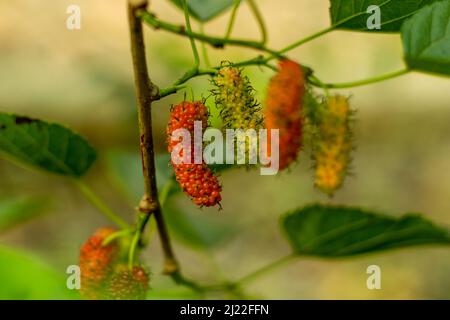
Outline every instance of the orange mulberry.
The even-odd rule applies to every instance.
[[[118,254],[119,248],[118,244],[114,242],[104,246],[103,241],[117,230],[110,228],[101,228],[84,243],[80,250],[79,264],[81,273],[81,296],[88,299],[97,299],[101,297],[101,293],[105,281],[110,275],[112,271],[113,265]]]
[[[302,67],[298,63],[288,60],[281,60],[279,64],[279,71],[271,80],[268,89],[265,113],[265,125],[268,130],[275,129],[279,129],[279,171],[287,168],[292,162],[296,160],[301,147],[303,122],[302,113],[302,107],[305,90],[305,77]],[[270,151],[271,142],[269,138],[268,149]]]
[[[180,150],[179,154],[172,156],[171,162],[174,169],[176,179],[183,190],[192,200],[196,205],[209,207],[220,203],[221,199],[221,187],[217,178],[205,162],[199,163],[194,163],[194,141],[193,143],[194,122],[199,120],[202,124],[202,129],[205,130],[208,124],[208,110],[202,103],[198,102],[183,102],[173,107],[170,117],[167,129],[168,141],[168,150],[171,154],[175,147],[180,141],[172,140],[172,135],[176,129],[186,129],[191,135],[191,150],[190,163],[175,163],[173,156],[183,158],[184,150]]]

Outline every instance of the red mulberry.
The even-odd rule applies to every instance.
[[[265,124],[267,129],[279,129],[279,169],[282,170],[288,167],[292,162],[296,160],[301,147],[303,122],[302,115],[302,109],[303,99],[305,92],[305,79],[303,69],[298,63],[288,60],[282,60],[279,64],[279,71],[271,80],[268,89],[265,113]],[[270,151],[270,139],[268,149]]]
[[[192,200],[196,205],[209,207],[218,204],[221,200],[221,187],[216,176],[204,161],[198,164],[194,163],[194,144],[193,140],[194,124],[195,121],[202,121],[202,130],[206,130],[208,119],[208,112],[206,107],[200,102],[183,102],[173,107],[170,118],[167,130],[168,138],[168,150],[170,154],[180,141],[172,141],[172,133],[178,129],[186,129],[191,135],[191,152],[190,163],[175,163],[173,157],[171,161],[174,170],[176,179],[185,193],[190,196]],[[184,149],[174,156],[182,158]]]

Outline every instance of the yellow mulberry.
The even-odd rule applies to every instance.
[[[340,188],[348,171],[349,164],[351,160],[350,155],[352,148],[351,123],[351,112],[348,99],[344,96],[336,95],[328,98],[323,106],[317,111],[316,122],[317,130],[313,145],[313,159],[315,163],[315,185],[317,188],[331,196],[336,190]]]

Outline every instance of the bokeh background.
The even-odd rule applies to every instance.
[[[442,225],[450,225],[450,92],[448,79],[413,73],[394,80],[341,92],[352,96],[352,104],[357,111],[355,132],[357,145],[352,172],[343,189],[331,200],[313,189],[309,158],[304,153],[291,172],[272,177],[261,176],[257,173],[233,169],[223,173],[223,210],[198,210],[182,194],[173,199],[169,222],[179,260],[186,275],[206,283],[215,282],[218,276],[236,279],[288,253],[290,248],[278,229],[279,217],[287,211],[318,201],[360,206],[396,215],[407,212],[419,212]],[[135,200],[140,191],[138,145],[134,94],[125,1],[89,0],[17,0],[0,2],[0,110],[22,114],[65,124],[89,139],[99,152],[99,159],[85,179],[109,204],[129,221],[133,221]],[[43,214],[19,226],[5,230],[0,235],[0,298],[74,298],[64,288],[66,267],[78,262],[78,248],[99,226],[110,225],[67,180],[17,166],[0,158],[0,206],[22,210],[39,207]],[[425,248],[421,247],[331,262],[312,259],[301,259],[252,284],[245,291],[250,297],[280,299],[450,299],[450,250],[443,248]],[[375,35],[345,32],[334,32],[289,53],[290,57],[313,68],[322,81],[339,82],[366,78],[403,68],[400,35]],[[269,29],[269,47],[279,48],[329,25],[328,0],[258,0]],[[148,60],[152,79],[162,87],[169,85],[193,64],[188,39],[146,28]],[[196,298],[189,290],[178,287],[161,274],[162,256],[154,231],[144,259],[153,271],[151,298]],[[165,153],[164,134],[170,105],[183,98],[181,93],[154,105],[155,134],[159,153]],[[258,28],[244,4],[240,9],[233,36],[258,39]],[[255,56],[253,50],[231,47],[224,50],[208,49],[211,61],[215,66],[222,60],[236,61]],[[183,17],[179,10],[166,0],[152,0],[152,10],[166,20],[182,23]],[[262,102],[271,72],[251,66],[246,70]],[[69,4],[79,4],[82,15],[81,30],[70,31],[66,27],[66,9]],[[382,269],[382,290],[368,290],[366,268],[374,263]],[[227,13],[205,26],[209,34],[224,35],[228,19]],[[210,89],[208,78],[199,78],[191,82],[196,98],[207,97]],[[54,280],[55,272],[60,278],[59,282]]]

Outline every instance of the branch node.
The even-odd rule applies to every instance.
[[[179,272],[179,268],[178,264],[176,260],[171,258],[167,258],[164,263],[164,268],[163,273],[166,275],[171,275],[175,274]]]
[[[158,205],[157,201],[153,201],[149,196],[145,195],[144,195],[141,200],[138,207],[138,211],[144,214],[148,214],[149,215],[156,211],[159,207],[159,203]]]

